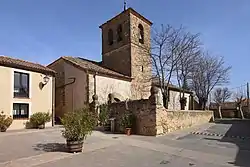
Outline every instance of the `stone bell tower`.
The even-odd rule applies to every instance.
[[[151,27],[152,23],[147,19],[133,9],[129,8],[119,14],[100,26],[102,33],[102,62],[104,66],[115,71],[130,77],[133,78],[131,85],[132,98],[135,99],[148,98],[150,94],[151,79],[152,73],[152,68],[150,54],[150,37]]]

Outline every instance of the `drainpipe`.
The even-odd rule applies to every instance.
[[[58,87],[55,88],[59,89],[57,88],[64,88],[62,87],[66,88],[65,87],[74,83],[75,83],[76,78],[75,77],[71,77],[67,79],[72,79],[73,81]]]

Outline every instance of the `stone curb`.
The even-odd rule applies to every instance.
[[[159,137],[161,136],[165,136],[170,138],[172,140],[178,140],[178,139],[183,137],[189,134],[194,131],[204,131],[211,127],[211,126],[215,126],[214,125],[213,123],[208,123],[204,124],[198,125],[184,129],[181,129],[177,131],[168,133],[163,135],[159,135]]]
[[[203,132],[191,132],[191,134],[198,135],[212,136],[221,137],[235,138],[245,140],[249,140],[250,138],[250,137],[241,136],[227,135],[213,133]]]
[[[26,129],[18,131],[17,131],[1,132],[0,135],[0,137],[3,137],[17,135],[28,134],[33,133],[44,132],[48,132],[56,130],[62,129],[61,125],[60,127],[51,127],[44,129]]]
[[[21,158],[14,160],[0,163],[0,167],[27,167],[36,166],[42,164],[51,162],[63,159],[69,157],[73,156],[74,154],[63,153],[53,152],[48,152],[50,153],[46,153],[38,155],[27,157]]]

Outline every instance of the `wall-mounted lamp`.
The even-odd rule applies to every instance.
[[[45,85],[49,82],[50,78],[48,76],[44,76],[46,77],[43,77],[43,84]]]
[[[39,86],[41,90],[49,81],[51,79],[47,76],[44,76],[43,79],[43,81],[39,83]]]

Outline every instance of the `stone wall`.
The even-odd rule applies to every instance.
[[[180,111],[170,111],[160,106],[160,107],[157,108],[156,115],[156,123],[157,135],[165,134],[171,132],[182,129],[188,128],[193,126],[202,124],[207,123],[212,120],[213,120],[213,111],[198,111],[194,110],[184,111],[186,110]]]
[[[139,45],[133,44],[132,42],[131,47],[132,45],[131,50],[132,54],[131,59],[132,75],[133,79],[131,85],[132,85],[131,89],[133,93],[132,95],[133,99],[147,99],[150,95],[150,90],[152,82],[152,69],[151,58],[148,52],[145,50]]]
[[[128,101],[110,104],[109,107],[111,114],[111,116],[116,118],[116,131],[125,132],[121,125],[121,119],[124,113],[131,112],[135,115],[136,119],[134,126],[132,128],[135,133],[141,135],[148,135],[152,136],[165,134],[171,132],[182,129],[201,124],[206,123],[214,119],[213,112],[211,111],[206,111],[184,110],[168,110],[163,107],[159,102],[157,89],[151,89],[151,95],[149,99]]]
[[[116,128],[115,126],[116,131],[120,132],[124,132],[124,130],[121,125],[121,119],[124,113],[128,112],[132,112],[135,116],[136,117],[135,124],[132,128],[134,133],[142,135],[155,135],[156,133],[156,119],[155,106],[150,104],[148,100],[133,100],[135,101],[131,101],[115,103],[110,104],[110,106],[111,116],[116,118]]]

